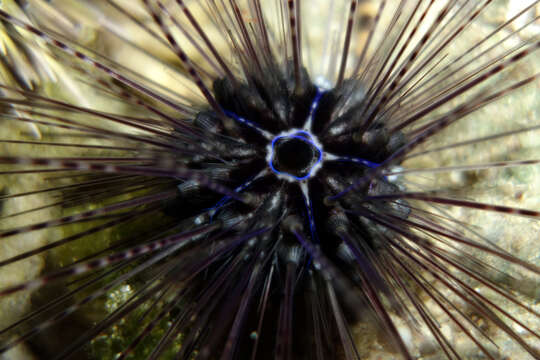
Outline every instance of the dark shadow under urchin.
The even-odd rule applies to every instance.
[[[86,322],[70,342],[44,356],[62,358],[86,353],[96,358],[351,359],[380,355],[379,345],[390,349],[381,356],[467,358],[474,356],[497,359],[511,354],[499,334],[513,342],[527,356],[538,359],[538,311],[531,305],[540,269],[528,255],[500,246],[487,222],[471,214],[488,213],[493,224],[502,217],[538,219],[539,213],[516,205],[482,200],[489,189],[474,197],[475,181],[446,181],[439,173],[510,170],[538,166],[533,157],[486,156],[491,161],[461,162],[461,151],[471,152],[496,139],[518,141],[520,134],[534,134],[536,123],[486,135],[450,130],[467,122],[484,107],[538,81],[534,70],[515,78],[503,76],[532,57],[540,45],[536,37],[493,53],[507,33],[502,26],[461,52],[456,50],[457,40],[489,7],[491,0],[477,3],[452,1],[396,3],[382,1],[363,48],[354,49],[361,32],[357,1],[344,1],[327,12],[328,24],[341,17],[342,26],[334,39],[329,24],[325,43],[328,71],[316,72],[308,3],[292,0],[263,6],[261,2],[202,3],[206,10],[187,2],[142,1],[147,20],[132,16],[131,9],[108,1],[111,21],[122,14],[151,39],[166,45],[178,59],[170,72],[202,93],[202,103],[191,91],[177,94],[145,77],[142,68],[133,72],[89,49],[73,50],[78,44],[47,31],[44,25],[31,26],[2,10],[8,34],[18,40],[24,30],[49,45],[63,69],[74,72],[105,98],[121,103],[127,112],[88,107],[59,95],[44,95],[46,88],[29,89],[16,82],[3,85],[2,103],[11,107],[3,119],[42,127],[45,138],[24,143],[2,140],[17,147],[2,152],[3,175],[40,174],[45,169],[44,184],[9,192],[3,199],[31,197],[30,190],[56,194],[51,206],[62,208],[61,214],[14,224],[6,221],[0,240],[21,238],[42,230],[61,228],[61,234],[50,234],[45,247],[1,260],[0,269],[37,255],[66,254],[42,276],[1,286],[0,295],[8,299],[18,292],[56,284],[61,291],[15,326],[2,327],[2,352],[26,341],[37,349],[36,337],[54,336],[59,323]],[[22,151],[25,144],[47,147],[76,147],[67,155]],[[221,34],[210,40],[207,29],[199,24],[205,13]],[[354,331],[367,323],[374,334],[368,345]],[[454,165],[436,154],[447,151],[456,153]],[[504,174],[495,178],[504,184]]]

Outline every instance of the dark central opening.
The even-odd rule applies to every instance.
[[[305,141],[295,138],[289,139],[291,140],[286,139],[276,146],[276,156],[279,162],[280,166],[282,166],[284,171],[290,171],[295,172],[304,169],[310,165],[313,157],[313,147]]]
[[[302,132],[291,135],[277,137],[273,142],[273,156],[271,161],[271,165],[274,171],[278,173],[290,175],[300,180],[309,176],[313,168],[321,159],[321,151],[312,141],[308,134]]]

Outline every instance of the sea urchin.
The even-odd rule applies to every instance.
[[[18,295],[35,291],[33,310],[0,324],[0,353],[26,342],[44,358],[93,357],[97,358],[254,359],[359,359],[376,354],[389,358],[501,358],[515,354],[539,359],[540,313],[532,305],[540,273],[538,258],[519,256],[491,232],[487,221],[474,217],[479,213],[490,213],[490,219],[519,219],[534,224],[540,212],[513,205],[482,201],[486,186],[479,190],[481,171],[497,172],[497,182],[505,180],[503,171],[535,167],[539,162],[511,143],[538,130],[539,125],[517,121],[490,132],[491,117],[482,116],[487,125],[470,136],[476,113],[510,93],[533,90],[539,76],[528,61],[540,47],[537,18],[527,18],[538,4],[536,0],[487,34],[474,37],[475,23],[493,7],[492,0],[380,1],[373,20],[362,15],[361,1],[255,0],[145,1],[127,4],[117,1],[36,1],[8,3],[0,12],[5,30],[1,111],[4,202],[19,200],[29,205],[20,211],[13,205],[5,205],[0,238],[9,248],[41,233],[44,241],[0,257],[1,274],[16,273],[16,265],[47,256],[47,272],[24,279],[0,279],[0,296],[7,302],[24,302]],[[158,68],[133,67],[125,52],[139,56]],[[101,27],[85,42],[81,33]],[[442,174],[449,174],[466,174],[452,182]],[[163,84],[157,74],[169,74],[170,80]],[[474,161],[473,151],[490,161]]]

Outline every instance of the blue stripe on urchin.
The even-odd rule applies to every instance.
[[[4,206],[0,241],[24,241],[40,231],[60,229],[46,234],[47,241],[0,258],[0,269],[6,273],[25,260],[47,255],[51,264],[43,276],[0,282],[0,296],[8,300],[26,290],[35,290],[33,311],[0,325],[1,353],[24,343],[47,358],[88,357],[104,358],[253,359],[356,359],[370,356],[467,358],[475,356],[497,359],[517,353],[538,359],[540,312],[532,305],[540,269],[535,259],[501,246],[485,221],[470,217],[472,212],[540,218],[539,211],[482,200],[474,181],[451,183],[434,176],[439,173],[536,167],[540,159],[505,154],[471,164],[461,160],[460,148],[472,153],[483,144],[499,139],[517,142],[520,135],[539,129],[536,123],[482,135],[449,131],[494,101],[539,81],[535,70],[515,78],[500,76],[531,58],[540,46],[538,36],[512,43],[523,29],[536,29],[532,21],[514,32],[504,29],[526,16],[538,0],[502,26],[460,51],[458,39],[487,11],[492,1],[382,1],[365,35],[356,0],[316,3],[327,8],[311,19],[315,7],[305,0],[201,2],[142,0],[138,9],[115,2],[67,2],[57,10],[37,0],[1,11],[7,50],[2,65],[9,78],[1,83],[2,121],[32,126],[33,140],[23,130],[17,139],[2,135],[0,161],[6,194],[0,199],[30,201],[34,195],[52,194],[48,203],[20,210],[14,205]],[[82,24],[96,23],[141,57],[152,58],[186,89],[160,83],[143,67],[130,68],[114,61],[117,46],[105,54],[99,45],[78,43],[75,34],[58,34],[82,17]],[[108,102],[121,104],[121,108],[104,107],[97,101],[87,106],[67,94],[49,91],[51,70],[61,68],[60,78],[74,77]],[[132,28],[163,46],[177,58],[163,60],[151,50],[144,50],[130,34]],[[439,154],[448,150],[456,153],[454,164]],[[41,209],[55,209],[56,213],[32,219]],[[408,160],[419,157],[430,158],[415,168]],[[57,25],[43,20],[51,13],[59,16]],[[355,336],[355,329],[367,324],[370,330]],[[60,344],[50,339],[63,334]],[[518,149],[503,143],[500,149]],[[387,349],[381,356],[377,343]],[[29,174],[35,183],[23,181]],[[313,37],[322,28],[326,34]]]

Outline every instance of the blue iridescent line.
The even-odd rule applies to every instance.
[[[261,127],[261,126],[254,122],[244,118],[238,115],[233,112],[223,109],[224,113],[229,117],[239,122],[240,123],[244,124],[253,129],[259,132],[265,136],[266,136],[268,132]]]
[[[204,212],[211,212],[210,221],[211,223],[212,221],[214,216],[218,211],[221,208],[228,202],[232,199],[227,195],[223,197],[213,206],[204,210]],[[243,184],[234,189],[235,192],[238,193],[242,191],[246,188],[251,184],[255,177],[253,177],[247,181]]]
[[[352,162],[360,164],[370,168],[376,168],[378,167],[382,164],[369,161],[364,159],[351,157],[340,157],[334,161],[348,162]]]

